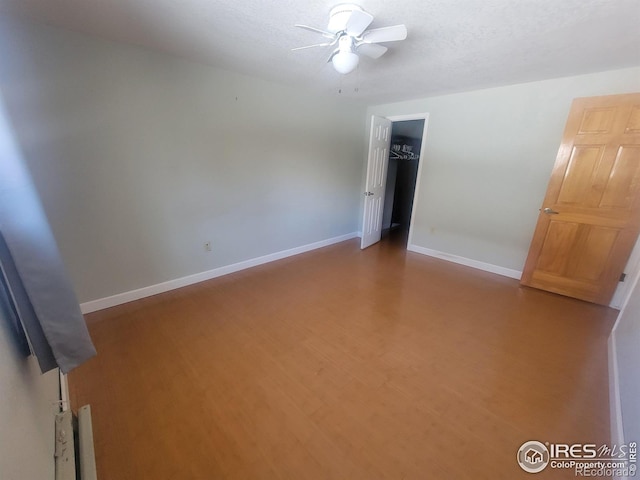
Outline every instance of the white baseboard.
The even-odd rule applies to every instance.
[[[608,342],[608,361],[609,383],[610,416],[611,432],[611,440],[613,444],[620,445],[624,444],[624,436],[621,411],[621,406],[619,386],[619,376],[615,336],[615,330],[610,336]]]
[[[616,350],[616,331],[614,329],[609,336],[608,348],[609,366],[609,411],[611,427],[611,445],[624,445],[624,430],[622,424],[622,405],[620,402],[620,387],[618,367],[618,354]],[[627,480],[629,477],[614,477],[614,480]]]
[[[608,361],[609,383],[609,394],[610,414],[611,444],[616,445],[621,445],[625,444],[622,416],[619,382],[619,375],[615,336],[615,329],[611,334],[608,341]],[[616,476],[613,480],[626,480],[629,478]]]
[[[514,270],[475,260],[435,250],[426,248],[413,244],[408,244],[407,250],[429,256],[478,269],[489,272],[516,279],[520,279],[522,275],[521,271]]]
[[[251,259],[233,264],[220,267],[207,271],[122,293],[99,299],[86,302],[80,305],[82,313],[85,314],[104,309],[172,290],[218,277],[267,263],[303,253],[358,237],[357,231],[348,234],[336,237]]]

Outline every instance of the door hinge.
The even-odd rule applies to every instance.
[[[619,282],[624,282],[626,278],[626,273],[623,273],[620,275]]]

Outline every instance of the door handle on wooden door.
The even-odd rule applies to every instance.
[[[554,210],[548,207],[547,207],[543,209],[543,213],[551,215],[559,214],[560,212]]]

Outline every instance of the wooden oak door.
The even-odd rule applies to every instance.
[[[392,122],[384,117],[372,116],[367,168],[363,223],[363,232],[361,242],[362,249],[380,241],[382,229],[382,220],[389,154],[390,147]]]
[[[640,230],[640,93],[575,99],[572,106],[523,272],[521,284],[608,306]]]

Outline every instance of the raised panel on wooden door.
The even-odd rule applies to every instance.
[[[575,280],[576,284],[595,282],[599,281],[606,272],[606,267],[609,260],[610,252],[618,238],[619,229],[582,224],[555,221],[550,223],[543,250],[540,254],[536,270],[544,273],[545,279],[551,276],[564,277]]]
[[[578,232],[579,224],[565,222],[551,221],[549,225],[544,243],[544,247],[538,259],[536,269],[552,275],[565,275],[573,243]]]
[[[605,208],[614,209],[631,210],[634,206],[634,201],[638,196],[638,190],[640,187],[640,146],[636,145],[621,145],[619,148],[604,189],[599,206]]]
[[[573,147],[558,197],[557,203],[568,206],[573,205],[584,205],[591,204],[596,207],[598,202],[589,202],[589,198],[594,191],[594,181],[598,171],[605,149],[604,145],[577,145]]]
[[[583,114],[581,123],[577,133],[578,135],[589,134],[607,134],[611,132],[615,122],[615,118],[618,112],[618,107],[603,107],[601,108],[586,108]]]
[[[580,245],[580,257],[575,259],[574,268],[568,275],[580,281],[589,282],[598,282],[605,273],[611,252],[618,238],[619,233],[619,229],[589,226],[584,226],[585,230],[582,241]]]
[[[631,111],[625,130],[624,134],[640,134],[640,106],[634,106]]]

